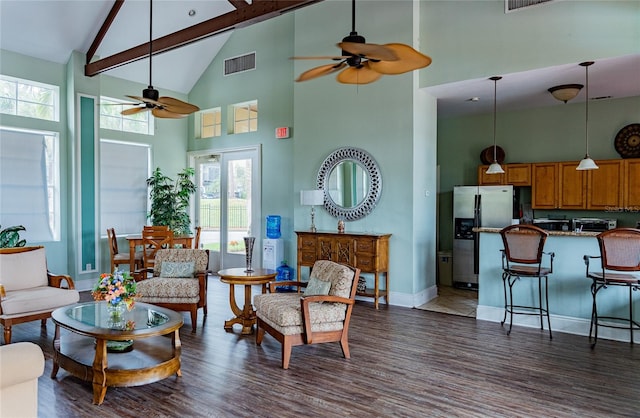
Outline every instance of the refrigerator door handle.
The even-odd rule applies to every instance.
[[[473,268],[474,274],[479,274],[479,232],[473,232],[473,239],[474,243],[473,248],[474,257]],[[478,228],[481,227],[481,194],[476,194],[474,202],[474,227]]]

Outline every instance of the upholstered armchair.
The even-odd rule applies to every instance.
[[[28,342],[20,342],[0,347],[0,417],[38,417],[38,379],[44,372],[45,359],[42,350],[38,345]]]
[[[348,330],[356,292],[360,269],[326,260],[319,260],[314,263],[308,282],[282,281],[269,283],[269,293],[254,296],[254,303],[257,319],[256,343],[260,345],[266,332],[282,344],[282,368],[289,369],[292,346],[329,342],[339,342],[345,358],[350,358],[348,342]],[[277,293],[276,287],[288,285],[304,289],[304,293]]]
[[[52,274],[47,269],[45,248],[41,246],[34,247],[0,248],[0,322],[4,328],[4,344],[11,344],[12,325],[37,320],[41,320],[44,327],[47,320],[55,309],[79,302],[79,292],[75,290],[74,283],[70,276]]]
[[[153,304],[177,311],[186,311],[190,312],[192,324],[192,332],[196,332],[197,320],[197,310],[202,307],[205,318],[207,314],[207,275],[209,256],[209,250],[189,249],[181,249],[161,249],[157,251],[153,268],[141,269],[134,274],[137,290],[137,301]]]

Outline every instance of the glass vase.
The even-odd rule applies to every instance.
[[[255,239],[255,237],[244,237],[246,256],[246,268],[245,272],[250,273],[254,271],[252,268],[252,260],[253,250]]]
[[[116,329],[125,329],[125,322],[124,313],[126,310],[126,304],[123,302],[119,302],[115,304],[107,301],[107,311],[108,315],[107,324],[109,328]]]

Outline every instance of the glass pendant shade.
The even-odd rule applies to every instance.
[[[567,84],[565,85],[561,85],[553,87],[548,90],[552,95],[556,99],[565,103],[570,100],[576,97],[577,95],[584,86],[580,84]]]
[[[498,76],[494,76],[489,78],[494,82],[494,99],[493,122],[493,134],[494,138],[493,151],[493,161],[491,165],[487,168],[486,174],[501,174],[505,172],[499,163],[498,164],[496,153],[496,113],[497,105],[496,107],[497,98],[497,81],[503,77]]]
[[[581,160],[579,164],[576,168],[576,170],[593,170],[599,168],[594,161],[589,155],[588,119],[589,113],[589,86],[588,71],[588,67],[594,63],[593,61],[588,61],[578,64],[581,66],[585,67],[585,81],[586,89],[585,112],[585,157]]]

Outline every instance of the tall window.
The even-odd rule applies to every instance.
[[[100,143],[100,192],[101,234],[106,234],[106,228],[114,228],[117,234],[139,234],[147,219],[147,190],[146,181],[150,174],[150,145],[114,141],[102,139]]]
[[[108,129],[149,135],[153,135],[153,119],[149,111],[138,112],[131,115],[121,115],[122,110],[128,109],[136,107],[125,101],[113,98],[101,96],[100,101],[100,127],[104,129]]]
[[[0,224],[4,228],[16,225],[23,225],[26,229],[20,236],[30,242],[60,241],[60,209],[59,144],[58,134],[53,132],[18,130],[7,128],[0,128]]]
[[[199,117],[200,121],[199,128],[200,132],[198,136],[200,138],[206,138],[217,137],[221,136],[221,108],[219,107],[217,108],[211,109],[200,112]]]
[[[231,107],[233,107],[234,123],[234,129],[233,133],[237,134],[240,133],[253,132],[257,131],[258,119],[258,104],[257,100],[236,104]]]
[[[55,121],[59,121],[59,87],[33,81],[0,75],[0,113],[33,118]]]

